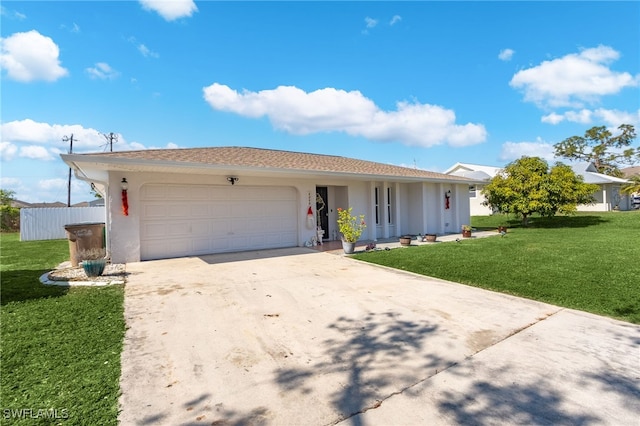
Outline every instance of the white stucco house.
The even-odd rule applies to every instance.
[[[465,163],[457,163],[444,172],[446,174],[468,178],[478,182],[474,184],[469,185],[469,192],[470,214],[474,216],[490,215],[494,213],[491,208],[482,204],[486,199],[481,192],[485,185],[503,169],[497,167],[480,165]]]
[[[572,165],[572,168],[576,174],[582,175],[586,183],[596,184],[601,188],[593,195],[597,202],[592,205],[581,205],[577,207],[579,211],[603,211],[620,210],[625,211],[631,209],[630,196],[621,193],[621,187],[628,182],[628,180],[598,173],[594,164],[589,162],[580,162]]]
[[[107,247],[116,263],[247,250],[303,246],[317,236],[317,226],[324,232],[324,240],[340,239],[337,228],[337,209],[353,207],[353,214],[364,214],[368,226],[360,239],[373,240],[410,234],[429,233],[443,234],[460,232],[461,225],[470,223],[469,187],[474,181],[464,177],[335,156],[243,147],[213,147],[205,148],[146,150],[83,154],[61,154],[62,158],[74,171],[78,178],[92,183],[105,198]],[[128,208],[125,215],[125,197]]]
[[[577,211],[597,211],[628,210],[632,208],[629,196],[623,194],[619,191],[628,180],[598,173],[594,164],[589,162],[582,162],[571,164],[574,173],[583,176],[584,182],[596,184],[601,188],[593,195],[597,203],[590,205],[577,205]],[[476,180],[487,182],[503,170],[497,167],[463,163],[457,163],[443,173],[470,178]],[[470,194],[470,212],[471,216],[480,215],[490,215],[494,212],[489,208],[481,204],[487,199],[481,193],[483,183],[469,186]]]

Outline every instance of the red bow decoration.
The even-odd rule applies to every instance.
[[[128,203],[127,190],[122,189],[122,211],[124,216],[128,216]]]

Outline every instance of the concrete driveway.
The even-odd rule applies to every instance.
[[[640,412],[640,326],[363,263],[342,256],[299,248],[135,263],[126,265],[130,275],[126,284],[125,313],[128,326],[122,358],[121,425],[169,424],[174,425],[332,425],[567,424],[639,425]]]

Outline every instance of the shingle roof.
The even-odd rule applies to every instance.
[[[333,173],[342,173],[358,175],[372,175],[406,177],[412,177],[428,179],[461,181],[466,179],[457,176],[449,175],[418,169],[404,167],[338,156],[244,147],[209,147],[207,148],[156,149],[133,151],[122,151],[94,154],[81,154],[87,157],[118,158],[148,162],[165,163],[176,163],[238,167],[247,167],[259,169],[270,169],[310,171]]]
[[[621,169],[622,174],[623,172],[624,177],[629,178],[635,175],[640,175],[640,166],[631,166],[633,167],[629,167]]]

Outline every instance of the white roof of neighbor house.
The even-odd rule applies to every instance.
[[[575,173],[583,176],[585,183],[601,184],[614,183],[625,183],[629,182],[625,179],[615,177],[599,173],[592,162],[581,162],[580,163],[576,163],[571,166]]]
[[[501,167],[488,166],[466,163],[458,163],[446,170],[444,173],[474,179],[488,180],[496,176],[502,169]]]

